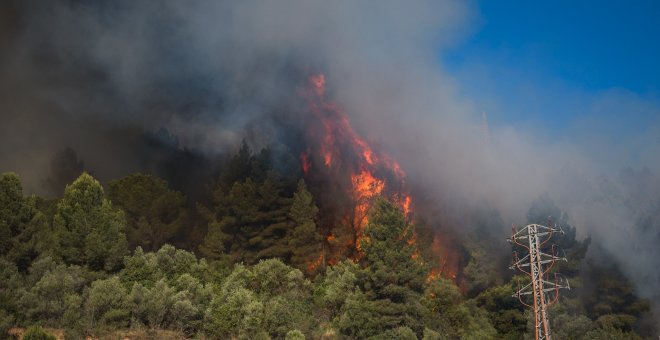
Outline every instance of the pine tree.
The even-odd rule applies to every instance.
[[[127,244],[124,232],[125,224],[125,219],[122,212],[114,209],[109,201],[105,199],[103,189],[99,182],[87,173],[83,173],[78,179],[66,187],[64,197],[57,206],[57,211],[53,222],[56,235],[55,253],[69,264],[87,265],[91,270],[103,270],[110,271],[118,269],[122,263],[123,257],[127,252]]]
[[[252,170],[253,156],[251,150],[244,139],[240,148],[236,154],[230,158],[221,175],[218,182],[218,189],[226,192],[230,190],[235,182],[242,181],[251,176]]]
[[[315,222],[319,210],[314,203],[314,199],[312,195],[307,189],[305,182],[301,179],[298,184],[289,213],[289,218],[295,223],[288,243],[291,248],[292,255],[290,261],[291,265],[304,271],[312,270],[321,255],[322,236],[318,233]]]
[[[18,175],[11,173],[5,173],[0,176],[0,255],[4,255],[12,248],[13,238],[22,233],[26,225],[33,215],[32,209],[23,195],[23,189]]]
[[[167,184],[164,180],[148,175],[137,173],[109,183],[109,199],[118,207],[122,208],[126,214],[127,220],[127,235],[129,246],[133,248],[139,245],[146,251],[154,251],[160,248],[164,243],[173,243],[177,235],[181,232],[188,222],[188,215],[185,207],[186,199],[182,193],[169,189]]]
[[[421,304],[421,294],[423,293],[426,273],[424,266],[413,258],[416,248],[413,241],[413,227],[407,223],[404,214],[392,203],[384,199],[380,198],[375,201],[369,216],[369,222],[364,231],[364,237],[361,243],[364,254],[362,261],[364,268],[362,282],[363,294],[354,294],[347,299],[344,313],[339,319],[340,332],[348,336],[361,338],[375,336],[385,336],[399,327],[408,327],[421,336],[424,330],[423,320],[430,311]]]
[[[4,255],[18,266],[20,271],[25,272],[33,260],[49,247],[52,234],[49,227],[49,222],[45,215],[38,209],[40,198],[33,196],[28,198],[24,197],[21,183],[19,177],[11,172],[0,175],[0,255]]]
[[[406,222],[403,212],[394,204],[381,198],[375,201],[369,217],[369,222],[364,231],[364,239],[361,243],[364,254],[363,260],[370,274],[370,280],[377,295],[389,295],[387,288],[393,285],[404,287],[414,292],[421,293],[426,279],[426,268],[412,257],[416,250],[413,240],[413,226]],[[395,301],[400,299],[391,296]]]
[[[209,231],[200,249],[202,253],[213,258],[219,258],[223,253],[230,256],[231,260],[238,262],[255,263],[260,259],[277,257],[286,260],[290,257],[290,249],[288,245],[288,237],[291,227],[291,222],[287,216],[291,203],[291,199],[283,196],[281,183],[275,175],[271,173],[263,183],[256,183],[249,178],[243,182],[235,182],[228,194],[215,208],[216,214],[207,212],[209,219]]]

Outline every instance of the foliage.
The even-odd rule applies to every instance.
[[[272,167],[278,163],[269,149],[263,149],[257,155],[253,153],[244,141],[242,147],[227,163],[212,192],[212,207],[199,206],[199,210],[208,223],[208,232],[199,248],[200,252],[209,260],[227,259],[235,263],[240,262],[254,264],[263,259],[276,257],[288,262],[292,254],[292,248],[289,244],[291,233],[295,223],[289,215],[296,183],[290,180],[291,173],[283,173]],[[304,222],[302,233],[298,232],[293,244],[303,241],[306,233],[305,228],[309,229],[308,220],[300,220]],[[299,217],[305,219],[304,214]]]
[[[276,257],[289,259],[291,251],[287,241],[291,227],[291,222],[287,216],[290,205],[291,199],[283,196],[282,182],[272,173],[263,182],[258,183],[249,178],[243,182],[235,183],[225,197],[216,205],[216,214],[206,213],[209,219],[209,232],[200,248],[201,252],[211,258],[221,258],[223,254],[228,254],[234,262],[256,263],[260,259]],[[225,214],[219,215],[223,210]]]
[[[124,214],[114,209],[109,201],[104,198],[103,189],[99,182],[89,175],[84,173],[70,185],[66,187],[63,199],[59,202],[53,223],[56,237],[55,253],[67,264],[85,265],[94,270],[112,271],[121,267],[123,257],[127,251],[127,245],[124,232],[125,224]]]
[[[188,274],[201,281],[206,276],[209,269],[207,262],[203,259],[199,260],[193,253],[175,247],[170,245],[164,245],[156,252],[145,253],[139,246],[132,255],[124,258],[124,268],[119,274],[123,282],[129,287],[135,282],[139,283],[147,287],[151,287],[156,282],[162,278],[166,279],[172,285],[182,274]]]
[[[429,275],[426,265],[435,230],[421,218],[410,222],[395,205],[380,197],[374,201],[355,256],[327,265],[320,256],[356,241],[353,227],[343,236],[337,230],[349,226],[324,215],[303,179],[293,181],[275,171],[273,153],[266,149],[254,155],[245,142],[239,153],[229,159],[211,190],[213,197],[192,212],[182,193],[172,190],[166,182],[150,175],[135,174],[110,182],[108,200],[100,183],[86,173],[67,186],[63,198],[50,200],[35,196],[25,196],[17,174],[0,174],[0,331],[33,325],[64,329],[66,338],[116,338],[133,331],[146,337],[276,339],[334,338],[386,339],[517,339],[530,337],[528,325],[531,313],[511,297],[518,277],[511,277],[504,271],[509,249],[501,245],[503,223],[497,211],[485,205],[470,210],[466,231],[457,238],[466,261],[458,278],[461,284]],[[587,252],[603,252],[586,241],[576,240],[576,229],[568,224],[568,217],[545,195],[531,205],[528,216],[530,222],[544,223],[549,215],[567,232],[554,238],[572,260],[557,269],[567,275],[574,290],[562,294],[559,304],[549,309],[551,326],[557,339],[638,339],[641,329],[650,308],[612,260],[602,255],[599,263],[584,259]],[[188,226],[194,224],[190,217],[200,212],[208,229],[203,244],[191,243]],[[332,241],[321,237],[332,231]],[[193,247],[179,249],[170,243]],[[487,237],[475,239],[474,232]]]
[[[641,340],[642,338],[638,335],[634,333],[628,332],[624,332],[618,329],[612,328],[608,329],[598,328],[586,333],[582,339],[587,340]]]
[[[30,275],[27,281],[34,283],[28,288],[24,288],[16,291],[21,319],[35,320],[47,325],[56,326],[64,322],[64,318],[72,312],[72,308],[76,308],[80,306],[72,306],[71,301],[77,299],[86,283],[82,269],[77,266],[67,266],[63,264],[56,264],[48,257],[34,263],[30,268]]]
[[[188,221],[188,214],[186,208],[186,200],[182,193],[169,189],[167,184],[164,180],[145,174],[137,173],[109,183],[109,191],[108,198],[126,213],[127,223],[127,236],[129,245],[132,249],[139,245],[145,250],[154,251],[166,243],[171,243],[182,232]]]
[[[346,260],[327,268],[325,274],[319,281],[316,288],[316,294],[319,300],[318,304],[324,306],[328,311],[331,319],[337,317],[342,309],[347,298],[355,294],[359,291],[357,274],[359,275],[360,268],[352,261]]]
[[[501,268],[505,267],[508,264],[502,259],[508,259],[508,246],[502,237],[500,231],[506,229],[498,211],[494,209],[489,209],[485,206],[471,210],[468,222],[470,226],[471,232],[464,236],[462,244],[469,255],[469,260],[463,271],[468,296],[474,296],[490,287],[503,284],[504,278]]]
[[[0,174],[0,256],[4,255],[18,266],[19,270],[25,271],[31,262],[47,249],[51,236],[48,232],[48,224],[44,215],[37,210],[37,197],[25,198],[19,177],[13,173]]]
[[[489,320],[503,339],[518,339],[522,337],[526,330],[527,319],[523,313],[523,306],[519,303],[517,299],[512,298],[511,295],[516,288],[511,282],[506,284],[489,288],[477,296],[475,300],[478,305],[488,313]]]
[[[0,176],[0,256],[5,254],[12,248],[12,239],[21,233],[30,219],[32,213],[31,208],[27,201],[23,196],[22,187],[19,177],[13,173],[5,173]]]
[[[214,298],[206,314],[207,331],[215,337],[228,337],[251,338],[260,334],[268,334],[273,337],[283,337],[291,330],[296,329],[309,334],[313,321],[311,313],[312,309],[311,286],[310,282],[304,279],[302,272],[287,265],[276,259],[262,261],[250,268],[241,265],[237,265],[221,287],[220,291]]]
[[[610,259],[603,255],[601,258],[606,259],[597,263],[590,260],[586,262],[588,266],[583,276],[588,280],[587,291],[584,295],[584,301],[586,305],[586,312],[593,319],[598,319],[601,317],[610,315],[608,318],[611,319],[611,315],[619,315],[619,319],[633,320],[642,315],[650,309],[649,305],[647,301],[641,300],[636,296],[634,287],[625,277],[617,265]],[[630,330],[630,322],[623,322],[621,327],[616,327],[626,330]],[[625,315],[629,317],[622,317]]]
[[[398,327],[408,327],[418,334],[422,334],[424,328],[423,317],[427,311],[420,301],[426,274],[424,266],[413,258],[416,249],[412,243],[413,227],[406,222],[403,213],[393,204],[383,199],[376,199],[369,217],[369,222],[364,231],[364,237],[361,244],[364,254],[362,261],[363,269],[360,273],[361,288],[364,293],[359,292],[349,295],[346,299],[342,314],[337,320],[337,325],[341,333],[349,337],[366,338],[392,331]]]
[[[429,283],[424,296],[423,302],[432,312],[430,319],[426,321],[427,325],[432,326],[450,338],[489,338],[494,336],[497,331],[491,324],[486,311],[478,307],[476,301],[464,299],[457,286],[450,281],[445,279],[438,279]]]
[[[321,248],[323,237],[318,232],[315,221],[319,210],[314,203],[313,195],[308,191],[304,180],[300,180],[297,187],[289,213],[289,217],[294,224],[288,244],[291,249],[291,255],[290,262],[292,266],[304,271],[313,271],[315,262],[321,254]],[[319,263],[316,263],[316,268],[318,268]]]
[[[93,281],[86,293],[85,313],[93,327],[100,325],[117,327],[121,328],[126,326],[130,317],[127,300],[127,292],[116,275],[108,279]]]
[[[305,340],[305,335],[300,331],[296,329],[297,330],[294,330],[288,331],[285,337],[286,340]]]
[[[47,332],[42,328],[38,326],[31,326],[33,327],[29,327],[23,335],[21,339],[24,340],[56,340],[55,336]]]

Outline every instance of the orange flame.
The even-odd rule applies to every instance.
[[[405,174],[400,165],[388,155],[375,151],[366,140],[359,136],[351,124],[345,111],[336,104],[325,99],[326,87],[326,80],[323,74],[309,76],[309,88],[304,92],[312,113],[321,121],[322,133],[321,144],[317,147],[324,166],[332,171],[340,171],[351,179],[347,194],[355,201],[352,216],[347,216],[347,220],[351,223],[355,235],[354,246],[360,252],[360,242],[363,237],[363,231],[368,222],[368,211],[374,198],[381,195],[388,195],[398,204],[407,216],[411,214],[412,199],[407,193],[401,192],[405,178]],[[309,149],[301,157],[303,170],[306,175],[311,163]],[[327,241],[334,240],[334,236],[329,234]]]
[[[308,174],[309,170],[311,166],[311,161],[310,161],[308,151],[301,153],[300,158],[301,163],[304,174]]]
[[[322,253],[318,258],[307,266],[307,269],[309,273],[313,273],[319,266],[322,262],[324,257]]]
[[[458,274],[459,260],[456,252],[452,249],[448,239],[444,238],[441,238],[439,234],[435,234],[431,248],[434,257],[437,261],[427,276],[427,283],[438,279],[442,277],[445,278],[450,279],[456,283],[458,278]]]
[[[307,267],[312,273],[321,263],[335,265],[346,254],[340,253],[352,249],[356,250],[352,257],[355,262],[361,257],[362,250],[361,245],[365,240],[364,229],[368,223],[368,211],[374,198],[384,194],[399,206],[408,219],[411,215],[415,204],[405,185],[406,174],[398,162],[388,155],[373,148],[367,141],[358,134],[349,121],[347,113],[338,105],[326,99],[326,77],[322,74],[309,76],[309,83],[303,94],[309,105],[311,113],[317,117],[320,124],[309,132],[313,142],[300,156],[301,166],[306,177],[311,169],[328,173],[338,182],[331,184],[353,201],[351,212],[344,212],[343,221],[352,228],[351,238],[331,233],[325,235],[329,254],[323,253]],[[460,263],[460,256],[450,235],[435,234],[431,247],[431,259],[424,258],[429,254],[416,249],[411,256],[416,261],[425,262],[429,261],[432,268],[427,277],[428,282],[442,277],[450,279],[457,283]],[[407,241],[411,245],[416,245],[418,235],[413,228],[412,237]]]

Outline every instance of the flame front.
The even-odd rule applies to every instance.
[[[388,196],[400,206],[407,216],[412,212],[412,200],[409,194],[403,191],[404,186],[405,174],[400,165],[386,154],[375,151],[363,137],[359,136],[351,124],[344,110],[336,104],[325,99],[326,81],[323,74],[309,76],[309,85],[305,93],[311,112],[320,120],[322,129],[314,137],[321,142],[316,148],[326,172],[330,172],[336,177],[348,176],[347,196],[353,201],[353,207],[346,219],[352,226],[355,237],[351,242],[353,247],[360,253],[360,242],[363,237],[363,231],[368,222],[368,211],[374,198],[383,195]],[[300,156],[303,169],[306,175],[310,168],[311,160],[314,156],[308,149]],[[331,234],[327,236],[328,243],[334,241],[336,237]]]
[[[352,202],[351,208],[344,212],[344,219],[339,223],[351,225],[353,235],[352,239],[341,238],[330,232],[325,235],[328,246],[339,245],[338,249],[354,249],[353,260],[359,259],[362,253],[361,244],[364,240],[364,229],[368,222],[368,213],[373,199],[381,195],[389,198],[401,208],[408,219],[412,215],[413,200],[405,185],[405,173],[399,163],[388,155],[373,149],[367,141],[358,134],[352,126],[345,111],[338,105],[326,99],[326,80],[324,74],[318,74],[309,77],[308,87],[304,90],[304,96],[308,103],[310,110],[320,123],[309,134],[310,144],[300,156],[301,165],[306,177],[312,170],[336,181],[333,186]],[[413,253],[412,258],[418,261],[430,261],[432,269],[428,276],[428,281],[443,277],[450,278],[456,282],[459,262],[457,253],[450,239],[436,234],[431,247],[431,259],[423,259],[418,249]],[[345,253],[324,253],[309,266],[310,271],[314,270],[322,263],[335,264]],[[413,237],[408,241],[412,245],[417,243],[417,233],[413,229]],[[332,200],[339,199],[333,195]]]
[[[369,171],[363,171],[351,177],[353,192],[353,196],[355,204],[353,220],[353,224],[356,234],[356,247],[358,251],[362,251],[361,242],[364,236],[364,228],[368,222],[368,212],[372,199],[380,195],[385,187],[385,181],[375,178]]]
[[[441,277],[450,279],[458,284],[459,260],[458,255],[452,247],[450,239],[446,238],[442,238],[438,233],[434,237],[431,249],[433,256],[436,261],[433,265],[432,268],[427,277],[428,282],[435,280]]]

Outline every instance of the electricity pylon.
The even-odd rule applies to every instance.
[[[535,340],[551,340],[547,312],[547,307],[558,300],[559,289],[570,289],[567,279],[557,273],[553,273],[554,281],[547,280],[549,273],[557,260],[567,261],[566,257],[557,253],[562,249],[553,244],[550,248],[550,254],[542,252],[544,246],[552,237],[555,232],[564,233],[560,227],[553,226],[549,219],[547,227],[537,224],[530,224],[518,230],[512,225],[512,235],[508,241],[525,249],[527,254],[521,258],[518,257],[518,252],[514,250],[514,263],[508,268],[517,269],[530,277],[530,282],[517,290],[512,296],[518,298],[522,304],[533,309],[535,317]],[[532,303],[525,302],[531,295]]]

